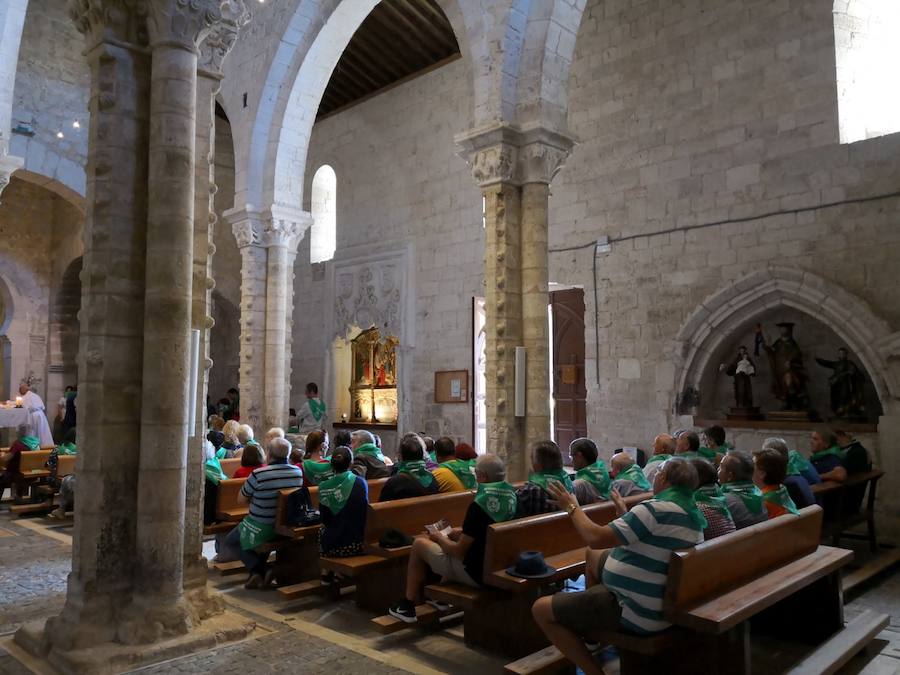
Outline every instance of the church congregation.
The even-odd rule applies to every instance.
[[[0,0],[0,673],[267,673],[308,671],[525,674],[760,673],[878,675],[900,669],[900,88],[891,86],[900,54],[899,0]]]

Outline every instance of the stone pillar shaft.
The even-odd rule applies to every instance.
[[[268,248],[267,266],[265,344],[266,397],[265,402],[265,428],[276,426],[286,427],[288,403],[285,384],[286,352],[288,277],[293,275],[287,264],[288,254],[286,244],[277,241]]]
[[[267,286],[267,252],[265,248],[253,245],[247,245],[240,248],[242,260],[241,273],[241,306],[240,368],[239,381],[241,396],[241,420],[254,427],[254,431],[261,428],[263,423],[265,387],[266,290]]]
[[[197,58],[195,51],[164,43],[156,46],[152,53],[146,282],[143,401],[141,432],[141,479],[139,483],[136,590],[141,597],[156,604],[181,597],[184,541],[185,478],[187,447],[189,398],[194,206],[194,156]]]

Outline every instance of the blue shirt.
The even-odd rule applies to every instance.
[[[319,507],[323,528],[321,532],[320,544],[322,553],[327,556],[329,552],[357,544],[363,543],[368,505],[368,486],[366,480],[356,475],[356,480],[346,503],[339,513],[335,514],[325,505],[321,503]]]
[[[260,523],[271,524],[275,522],[279,490],[298,488],[302,486],[302,471],[296,466],[285,463],[278,463],[255,469],[248,477],[241,489],[241,494],[250,501],[249,515]]]

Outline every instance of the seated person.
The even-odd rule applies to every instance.
[[[588,438],[577,438],[570,443],[569,452],[573,466],[576,471],[573,483],[574,492],[579,503],[583,505],[608,500],[611,486],[611,480],[605,464],[599,457],[599,451],[594,441]]]
[[[30,435],[30,429],[28,425],[19,425],[17,429],[17,438],[11,445],[6,453],[0,454],[0,498],[5,488],[9,487],[13,493],[13,497],[18,498],[25,484],[19,469],[22,452],[38,450],[40,446],[39,438]]]
[[[558,506],[547,490],[548,485],[553,482],[561,482],[567,491],[574,493],[574,487],[563,467],[563,461],[560,449],[554,441],[546,440],[534,444],[531,455],[533,469],[526,483],[517,489],[517,505],[516,517],[530,516],[559,510]]]
[[[660,467],[662,462],[674,455],[676,446],[674,437],[668,434],[660,434],[655,437],[652,446],[653,454],[643,468],[643,472],[649,483],[652,485],[656,473]]]
[[[712,462],[702,457],[698,457],[689,460],[697,471],[699,484],[694,494],[695,501],[706,519],[708,524],[704,531],[704,541],[709,540],[736,531],[736,527],[723,493],[717,482],[717,474],[716,469]]]
[[[248,443],[244,448],[240,458],[241,464],[235,471],[232,478],[236,479],[241,478],[246,478],[256,469],[265,466],[265,454],[260,446],[255,443]]]
[[[238,526],[232,529],[225,539],[225,548],[230,552],[236,552],[250,574],[244,588],[256,589],[269,587],[274,579],[273,570],[267,566],[268,552],[258,553],[255,548],[275,538],[274,527],[279,490],[298,488],[302,487],[302,473],[299,468],[288,463],[291,447],[290,442],[282,438],[274,438],[268,446],[268,464],[253,471],[245,481],[237,498],[238,504],[249,504],[249,513]]]
[[[718,468],[719,483],[726,498],[726,502],[737,529],[741,529],[768,519],[768,513],[763,503],[762,494],[760,490],[753,482],[755,467],[752,456],[745,452],[733,451],[725,455]]]
[[[437,483],[439,492],[443,493],[452,492],[459,492],[476,488],[476,483],[474,472],[474,465],[470,462],[456,458],[456,445],[451,438],[445,436],[439,438],[434,444],[435,457],[439,466],[431,471]]]
[[[676,455],[688,459],[699,456],[700,442],[699,436],[695,433],[691,431],[684,431],[676,437],[676,447],[675,451]]]
[[[389,611],[391,616],[408,623],[416,622],[415,605],[422,600],[422,590],[430,572],[442,577],[443,582],[454,582],[476,587],[483,585],[483,567],[488,526],[494,523],[507,521],[515,517],[517,502],[515,488],[505,481],[506,470],[502,460],[495,455],[485,454],[478,458],[475,471],[478,489],[473,503],[469,505],[461,528],[455,528],[446,536],[440,533],[429,533],[429,538],[420,537],[414,540],[408,565],[405,598],[391,607]]]
[[[476,461],[478,456],[474,448],[469,443],[461,442],[456,445],[455,452],[456,458],[463,461]]]
[[[216,431],[221,432],[224,428],[226,422],[224,418],[217,414],[209,415],[208,422],[208,431]]]
[[[277,427],[272,427],[265,433],[263,445],[267,447],[270,441],[275,438],[285,438],[285,432],[283,428]]]
[[[390,477],[390,472],[386,460],[380,449],[376,446],[373,434],[365,430],[357,430],[351,433],[351,448],[354,456],[352,470],[357,475],[367,480]]]
[[[239,458],[244,446],[251,442],[255,442],[254,430],[248,424],[242,424],[238,427],[237,436],[240,446],[240,447],[235,450],[234,457]]]
[[[612,456],[609,473],[612,479],[612,487],[620,496],[625,497],[638,493],[651,491],[651,484],[647,479],[639,466],[631,455],[625,452],[621,452]]]
[[[288,463],[303,469],[302,465],[305,455],[304,450],[296,445],[292,443],[292,449],[289,458]]]
[[[703,431],[703,439],[706,443],[697,450],[700,456],[715,462],[717,464],[727,452],[734,449],[730,444],[726,442],[726,433],[724,428],[719,425],[712,425]]]
[[[844,482],[847,476],[847,472],[843,465],[844,456],[837,444],[837,437],[829,431],[816,431],[811,433],[810,442],[811,454],[809,458],[811,463],[818,473],[821,480],[826,481]]]
[[[289,412],[288,425],[287,433],[299,433],[299,420],[297,416],[296,410],[293,408],[289,408]]]
[[[320,554],[325,557],[347,557],[362,554],[368,503],[368,486],[365,480],[350,470],[353,463],[353,455],[351,450],[343,445],[334,449],[329,464],[334,475],[319,484],[319,508],[323,525],[319,535]]]
[[[841,430],[835,430],[834,433],[843,456],[843,466],[849,476],[871,470],[872,466],[868,450],[848,432]],[[844,500],[844,512],[849,514],[856,513],[860,510],[867,487],[866,483],[848,487]]]
[[[426,454],[425,459],[427,468],[432,471],[439,466],[435,455],[434,449],[435,443],[434,439],[430,436],[419,434],[425,444],[426,448]]]
[[[228,459],[234,458],[241,445],[238,435],[241,426],[239,422],[233,420],[229,420],[222,429],[223,439],[219,447],[225,449],[225,454],[223,458]]]
[[[330,478],[334,475],[329,460],[324,458],[324,453],[327,448],[327,433],[319,430],[309,432],[306,438],[305,455],[302,464],[304,479],[304,486],[309,487],[317,485]]]
[[[669,561],[673,550],[691,547],[703,541],[703,530],[708,524],[692,498],[698,483],[696,470],[689,461],[676,457],[667,460],[656,475],[653,498],[634,506],[629,513],[623,499],[613,491],[611,497],[619,517],[606,526],[595,524],[579,507],[574,497],[557,485],[549,486],[554,498],[570,516],[576,530],[589,547],[586,553],[586,591],[557,594],[538,599],[533,606],[533,616],[551,642],[587,675],[598,675],[604,672],[583,642],[599,631],[626,631],[643,635],[659,633],[671,625],[665,618],[663,606]]]
[[[438,485],[432,473],[428,471],[424,460],[425,444],[417,434],[411,433],[405,435],[402,439],[398,450],[399,462],[395,465],[396,473],[384,484],[378,501],[383,502],[406,498],[417,497],[438,493]]]
[[[334,447],[344,446],[350,448],[352,440],[351,432],[345,429],[341,429],[336,432],[334,439]],[[327,450],[326,455],[327,457]]]
[[[787,463],[787,474],[783,482],[792,500],[799,509],[817,503],[805,475],[809,473],[813,474],[818,482],[818,476],[810,463],[796,451],[791,452],[783,439],[775,438],[767,438],[763,444],[763,448],[772,448],[783,455]]]
[[[783,483],[787,469],[787,459],[785,455],[773,448],[763,448],[753,453],[755,468],[753,481],[762,492],[764,504],[770,519],[787,513],[798,514],[798,510]]]

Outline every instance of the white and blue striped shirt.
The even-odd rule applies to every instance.
[[[297,466],[285,463],[270,465],[256,469],[248,477],[241,489],[241,494],[250,501],[249,510],[249,515],[260,523],[267,524],[275,523],[278,494],[280,490],[285,489],[298,488],[302,486],[302,471]]]

